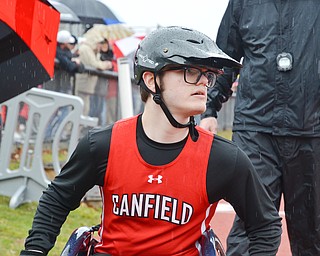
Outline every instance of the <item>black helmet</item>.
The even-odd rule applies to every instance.
[[[240,63],[230,57],[218,48],[214,41],[204,34],[198,31],[182,27],[173,26],[175,27],[166,27],[160,28],[152,32],[142,40],[135,54],[134,71],[134,76],[137,84],[139,84],[143,73],[146,71],[150,71],[156,73],[169,64],[192,65],[198,65],[210,68],[221,69],[224,67],[240,68],[243,66]]]

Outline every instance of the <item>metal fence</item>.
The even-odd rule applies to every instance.
[[[43,157],[46,151],[50,151],[51,164],[51,168],[55,175],[59,173],[64,162],[60,161],[59,154],[63,147],[66,161],[73,151],[78,141],[81,126],[95,126],[98,121],[82,115],[83,105],[82,100],[74,96],[56,92],[34,88],[1,104],[0,103],[1,116],[5,113],[1,130],[0,157],[0,194],[11,197],[10,202],[10,207],[15,208],[22,203],[32,201],[37,201],[48,184],[50,180],[46,172],[46,164]],[[49,137],[46,136],[48,130],[53,124],[57,124],[55,133]],[[24,122],[21,120],[23,107],[27,108]],[[66,141],[62,140],[63,131],[67,131],[69,136]],[[65,116],[60,114],[66,110]]]

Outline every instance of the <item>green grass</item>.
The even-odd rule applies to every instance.
[[[33,217],[38,203],[30,203],[22,205],[16,209],[9,208],[9,198],[4,196],[0,196],[0,248],[1,256],[6,256],[19,255],[20,250],[23,249],[25,239],[31,226]],[[62,228],[61,233],[58,238],[55,247],[50,251],[49,256],[59,256],[65,244],[73,230],[81,226],[90,226],[98,224],[100,220],[101,209],[90,208],[83,203],[77,210],[71,212]],[[232,131],[219,131],[219,135],[228,139],[231,139]]]
[[[9,198],[4,196],[0,196],[0,248],[1,256],[6,256],[19,255],[20,250],[23,249],[25,237],[26,237],[31,226],[33,217],[38,203],[32,203],[24,204],[15,209],[9,208]],[[65,244],[73,230],[81,226],[90,226],[98,224],[100,220],[101,209],[96,209],[88,207],[84,204],[76,210],[70,213],[66,222],[63,226],[61,233],[58,238],[55,247],[50,251],[49,256],[59,256]]]
[[[230,130],[221,130],[223,131],[219,131],[218,134],[219,135],[227,139],[231,140],[232,136],[232,131]]]

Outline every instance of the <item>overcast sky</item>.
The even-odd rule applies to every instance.
[[[132,26],[144,26],[151,27],[159,25],[164,26],[175,25],[184,26],[196,29],[206,34],[215,40],[218,27],[229,0],[197,0],[195,1],[185,0],[108,0],[99,0],[106,3],[123,21]]]

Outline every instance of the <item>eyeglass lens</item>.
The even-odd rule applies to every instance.
[[[207,87],[213,87],[216,81],[216,77],[217,77],[215,73],[211,71],[207,71],[203,72],[199,69],[192,67],[185,67],[184,70],[184,78],[187,83],[194,84],[198,83],[202,75],[203,75],[207,78],[208,82]]]

